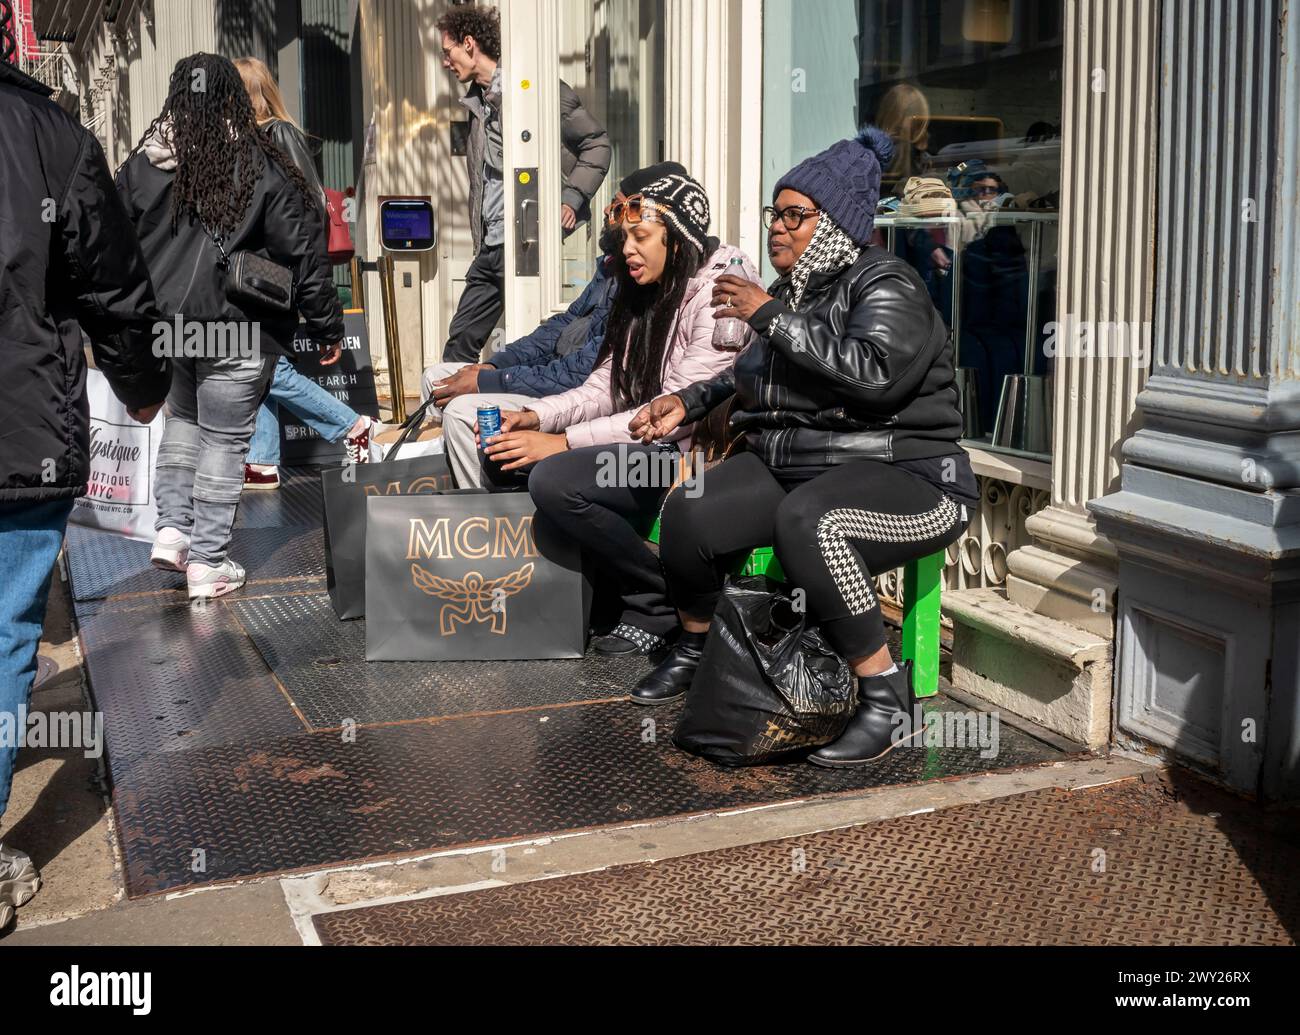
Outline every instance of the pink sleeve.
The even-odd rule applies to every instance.
[[[597,366],[583,383],[563,393],[534,400],[526,407],[538,415],[541,432],[556,433],[599,417],[613,407],[610,391],[610,362],[608,358]]]
[[[700,291],[683,312],[678,328],[685,332],[674,336],[683,343],[674,350],[674,357],[666,369],[661,394],[669,394],[700,381],[710,380],[733,364],[737,355],[752,342],[755,333],[747,327],[742,350],[724,350],[714,347],[713,341],[716,324],[711,303],[711,291]],[[612,443],[639,442],[628,430],[628,425],[641,406],[618,413],[568,426],[565,432],[570,448]],[[683,425],[667,438],[671,441],[689,438],[694,425]]]

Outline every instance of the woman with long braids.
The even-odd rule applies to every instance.
[[[260,407],[244,471],[244,489],[279,489],[280,435],[279,409],[286,408],[326,440],[333,443],[343,441],[347,459],[354,464],[367,462],[370,435],[378,422],[355,411],[311,379],[298,372],[288,357],[278,358],[267,397]],[[267,65],[255,57],[241,57],[234,60],[250,98],[258,125],[291,160],[303,175],[320,207],[323,233],[327,224],[325,196],[305,134],[289,114],[278,86]],[[338,362],[342,348],[337,345],[318,360],[324,367]]]
[[[288,355],[300,313],[309,333],[333,345],[343,337],[342,309],[332,282],[318,202],[297,167],[258,127],[245,87],[235,66],[224,57],[199,52],[176,63],[163,109],[116,175],[118,191],[134,221],[162,310],[177,315],[177,333],[171,336],[174,373],[155,477],[157,536],[151,557],[154,566],[186,573],[189,597],[217,597],[243,586],[245,570],[227,556],[255,415],[278,357]],[[293,282],[292,303],[287,311],[235,299],[228,290],[227,258],[244,251],[289,269]]]
[[[484,442],[485,455],[507,472],[533,465],[527,485],[540,513],[583,545],[599,569],[617,578],[622,598],[622,617],[611,633],[596,640],[596,649],[606,654],[651,653],[664,647],[677,626],[658,559],[644,540],[680,465],[681,451],[690,449],[692,425],[684,423],[661,445],[640,445],[629,431],[629,419],[649,400],[727,370],[750,337],[746,328],[735,341],[713,317],[713,284],[728,267],[740,280],[759,282],[756,267],[742,252],[707,235],[710,217],[707,197],[697,181],[674,172],[660,175],[653,167],[633,175],[644,185],[610,210],[608,221],[624,238],[613,254],[617,288],[597,366],[583,385],[561,394],[540,399],[523,411],[502,413],[503,433]]]
[[[804,592],[809,615],[857,675],[858,710],[841,737],[808,756],[816,764],[839,768],[866,764],[917,733],[909,668],[899,669],[890,658],[872,577],[956,542],[979,499],[968,457],[958,443],[961,431],[951,338],[916,271],[890,253],[870,245],[882,169],[889,166],[894,146],[884,131],[870,127],[797,165],[777,182],[766,216],[769,258],[780,275],[769,291],[739,278],[722,277],[714,289],[720,315],[746,320],[758,339],[725,376],[656,398],[632,422],[646,442],[661,437],[734,395],[731,428],[741,435],[744,448],[708,472],[704,494],[672,493],[664,504],[660,554],[684,630],[672,652],[632,690],[636,703],[655,704],[679,698],[692,686],[728,562],[757,546],[772,545],[791,584]],[[906,731],[894,721],[901,712],[908,718]]]

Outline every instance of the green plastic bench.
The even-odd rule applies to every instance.
[[[942,575],[945,557],[941,550],[930,555],[908,562],[904,568],[902,640],[902,660],[912,660],[914,691],[919,698],[937,695],[939,685]],[[760,547],[751,551],[733,573],[744,575],[762,575],[778,581],[785,581],[784,573],[772,547]],[[659,544],[660,522],[657,518],[647,539]]]

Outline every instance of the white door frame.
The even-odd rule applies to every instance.
[[[503,156],[505,179],[505,326],[507,342],[530,332],[543,320],[565,308],[562,298],[562,254],[560,212],[559,24],[561,15],[559,0],[500,0],[502,40]],[[537,276],[516,276],[518,232],[516,199],[520,170],[537,169],[539,267]]]

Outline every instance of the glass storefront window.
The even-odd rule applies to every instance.
[[[1043,351],[1044,327],[1054,320],[1059,208],[1063,0],[820,0],[813,18],[808,5],[789,0],[765,0],[763,176],[765,198],[786,169],[869,122],[887,130],[896,143],[895,161],[884,171],[875,243],[894,251],[918,271],[954,337],[969,442],[1035,457],[1050,454],[1050,362]]]
[[[612,149],[610,170],[591,205],[592,219],[566,237],[563,250],[562,297],[566,302],[576,298],[591,277],[597,255],[603,209],[609,204],[620,180],[632,171],[662,159],[664,128],[664,0],[562,0],[560,67],[561,78],[572,86],[589,113],[607,129]]]

